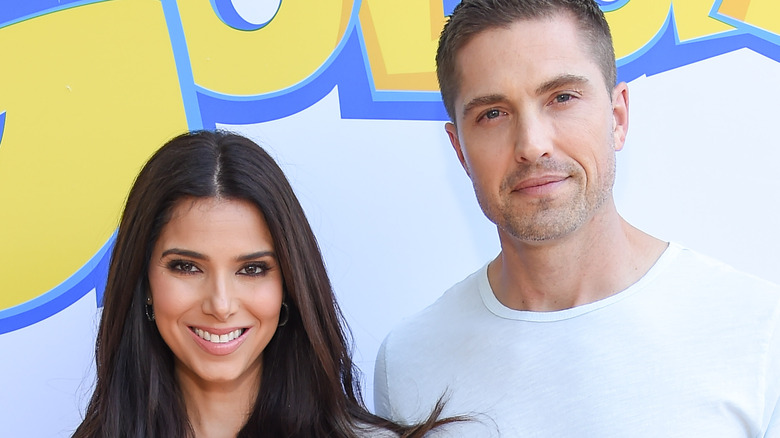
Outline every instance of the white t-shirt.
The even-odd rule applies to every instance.
[[[518,311],[503,306],[495,297],[488,283],[486,266],[451,288],[431,306],[401,324],[388,335],[380,350],[375,369],[375,405],[379,415],[400,422],[415,422],[427,416],[437,399],[445,392],[449,399],[443,415],[471,415],[475,421],[448,427],[451,436],[551,437],[780,437],[780,288],[672,243],[650,271],[630,288],[599,301],[569,309],[551,312]]]

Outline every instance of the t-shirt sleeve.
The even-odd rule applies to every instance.
[[[769,423],[768,428],[763,438],[780,438],[780,400],[778,400],[778,403],[776,403],[774,411]]]
[[[779,305],[774,318],[774,327],[773,332],[769,339],[769,350],[766,368],[766,383],[767,387],[765,412],[769,413],[769,418],[764,438],[780,438],[780,307]]]
[[[386,365],[386,350],[389,336],[384,340],[379,349],[375,363],[374,374],[374,403],[376,414],[383,418],[392,420],[392,416],[389,397],[388,379]]]

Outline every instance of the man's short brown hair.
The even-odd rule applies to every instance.
[[[610,30],[602,11],[593,0],[463,0],[455,9],[441,32],[436,58],[438,82],[445,107],[452,122],[456,122],[455,103],[459,90],[460,79],[456,64],[457,52],[475,35],[491,28],[507,28],[516,22],[524,20],[548,18],[567,13],[573,17],[586,37],[593,56],[602,71],[602,73],[609,93],[616,83],[616,68],[614,51]]]

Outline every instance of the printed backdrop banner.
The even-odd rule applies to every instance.
[[[442,127],[446,118],[436,84],[434,56],[439,32],[457,0],[200,0],[31,0],[0,3],[0,292],[0,422],[4,436],[69,436],[80,420],[94,381],[94,342],[110,252],[126,193],[144,161],[166,140],[188,129],[227,129],[243,133],[267,148],[289,176],[319,239],[340,304],[353,331],[356,362],[363,369],[366,399],[371,407],[373,359],[384,336],[397,322],[434,301],[445,289],[496,256],[499,249],[494,226],[484,218]],[[613,28],[620,80],[630,83],[631,124],[627,144],[619,154],[615,194],[619,210],[633,224],[665,240],[676,241],[773,281],[780,281],[780,234],[777,230],[780,150],[776,134],[780,91],[780,4],[775,0],[620,0],[599,2]]]

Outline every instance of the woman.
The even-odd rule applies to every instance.
[[[347,344],[344,321],[338,309],[316,240],[301,207],[280,168],[258,145],[238,135],[205,131],[181,135],[164,145],[142,169],[128,197],[112,255],[96,347],[97,383],[84,419],[73,437],[308,437],[419,436],[447,420],[436,421],[440,405],[425,424],[408,427],[392,423],[370,414],[364,407]]]

